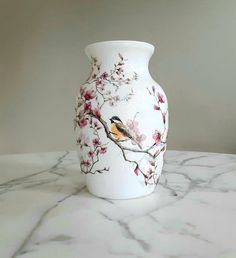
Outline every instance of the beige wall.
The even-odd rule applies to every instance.
[[[169,139],[169,149],[206,151],[236,153],[236,121],[235,117],[236,105],[236,0],[123,0],[118,1],[112,0],[89,1],[85,0],[37,0],[0,0],[0,154],[74,149],[72,124],[75,92],[79,83],[84,81],[89,71],[89,64],[83,50],[86,44],[96,41],[116,39],[131,39],[149,42],[158,47],[150,63],[150,69],[154,78],[162,85],[168,96],[171,115]]]

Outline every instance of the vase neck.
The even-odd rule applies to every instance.
[[[85,52],[90,59],[96,58],[101,65],[101,69],[105,71],[109,71],[115,67],[113,66],[122,63],[128,66],[135,72],[137,73],[139,77],[143,77],[150,76],[148,68],[149,61],[154,51],[154,47],[149,43],[134,41],[106,41],[104,42],[100,42],[89,45],[85,48]]]

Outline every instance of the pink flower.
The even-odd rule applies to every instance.
[[[107,79],[108,77],[108,73],[106,72],[104,72],[101,76],[102,79]]]
[[[139,123],[137,121],[129,120],[131,119],[127,120],[126,125],[130,131],[132,131],[138,133],[138,127]]]
[[[154,140],[156,145],[159,145],[161,141],[161,133],[156,130],[155,131],[152,137],[153,137]]]
[[[118,95],[113,97],[114,101],[116,101],[116,102],[120,100],[120,97]]]
[[[157,95],[158,99],[160,103],[165,103],[164,95],[163,95],[158,92]]]
[[[156,105],[153,106],[154,110],[160,110],[160,107]]]
[[[145,180],[145,184],[147,184],[147,183],[152,177],[153,173],[152,168],[149,168],[149,169],[146,174]]]
[[[85,112],[83,108],[81,111],[80,109],[78,116],[80,119],[84,116]]]
[[[94,146],[96,147],[97,146],[101,144],[100,140],[98,138],[94,138],[92,141]]]
[[[101,116],[101,113],[99,108],[96,108],[92,110],[92,114],[98,118],[102,117]]]
[[[94,90],[88,90],[83,94],[85,95],[83,95],[86,100],[89,100],[95,98],[96,94]]]
[[[138,175],[140,171],[139,167],[137,166],[139,165],[137,165],[134,170],[134,172],[138,177]]]
[[[102,128],[101,125],[100,127],[97,121],[94,122],[94,127],[98,130]]]
[[[89,151],[88,154],[89,158],[93,158],[94,157],[94,153],[91,151]]]
[[[116,73],[117,75],[121,75],[124,71],[120,66],[118,69],[117,67]]]
[[[103,91],[105,90],[105,85],[106,84],[102,83],[97,84],[96,82],[97,86],[96,84],[97,88],[98,88]]]
[[[96,80],[95,84],[97,85],[95,86],[98,86],[102,84],[102,82],[99,78],[99,80]]]
[[[85,113],[89,111],[90,111],[91,107],[91,102],[88,102],[84,103],[84,111]]]
[[[79,120],[79,127],[82,128],[86,126],[87,124],[87,120],[82,118],[82,119]]]
[[[105,154],[107,151],[107,147],[101,147],[99,151],[100,154]]]
[[[86,167],[89,167],[91,164],[89,160],[84,161],[86,160],[82,160],[81,162],[81,166],[82,165]]]
[[[142,142],[146,140],[146,135],[142,134],[137,134],[139,135],[135,135],[135,139],[137,143],[141,144]]]

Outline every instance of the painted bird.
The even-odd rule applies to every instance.
[[[110,118],[111,124],[111,132],[114,137],[117,141],[124,141],[129,140],[129,139],[133,141],[138,145],[141,150],[142,148],[142,147],[132,136],[121,120],[118,116],[114,116]]]

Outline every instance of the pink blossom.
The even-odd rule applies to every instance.
[[[105,89],[105,84],[103,83],[99,84],[97,86],[100,90],[104,91]]]
[[[130,120],[127,120],[126,125],[130,131],[132,131],[136,133],[140,132],[138,131],[138,127],[139,123],[136,121],[132,120],[128,119]]]
[[[80,120],[83,116],[84,116],[85,112],[83,108],[81,111],[80,109],[78,116]]]
[[[85,103],[84,104],[84,112],[86,112],[90,111],[91,107],[91,102],[87,102]]]
[[[82,128],[86,126],[87,124],[87,120],[82,118],[82,119],[79,120],[79,127]]]
[[[100,140],[98,138],[94,138],[92,141],[94,146],[97,146],[101,144]]]
[[[116,102],[120,100],[120,97],[118,95],[113,97],[114,101],[116,101]]]
[[[94,157],[94,153],[91,151],[89,151],[88,154],[89,158],[93,158]]]
[[[89,167],[91,164],[89,160],[82,160],[81,163],[81,165],[86,166],[84,167]]]
[[[117,75],[121,75],[124,71],[120,66],[118,69],[117,67],[116,73]]]
[[[134,170],[134,172],[138,177],[138,175],[140,171],[139,167],[137,166],[139,165],[137,165]]]
[[[146,140],[146,135],[142,134],[138,134],[138,136],[136,133],[135,138],[136,142],[140,144],[144,141]]]
[[[158,99],[160,103],[165,103],[164,95],[163,95],[158,92],[157,95]]]
[[[97,121],[94,122],[94,128],[95,126],[97,130],[101,129],[103,127],[99,126],[99,125]]]
[[[101,76],[102,79],[107,79],[108,77],[108,73],[106,72],[104,72]]]
[[[89,100],[95,98],[96,94],[94,90],[88,90],[83,94],[85,95],[83,95],[86,100]]]
[[[155,142],[156,145],[159,145],[161,141],[161,133],[156,130],[155,131],[153,135],[153,138]]]
[[[97,85],[95,86],[98,86],[102,84],[102,82],[99,78],[99,80],[96,80],[95,84]]]
[[[147,183],[152,177],[153,173],[152,168],[149,168],[146,174],[145,181],[146,185]]]
[[[132,120],[128,120],[126,123],[126,125],[129,131],[133,137],[135,141],[134,140],[133,144],[137,143],[141,145],[144,140],[146,139],[146,135],[140,133],[138,127],[139,123],[136,121]]]
[[[99,153],[104,154],[107,152],[107,147],[101,147],[99,151]]]
[[[160,107],[156,105],[153,106],[154,110],[160,110]]]
[[[101,117],[101,113],[99,108],[96,108],[92,110],[93,115],[97,117],[98,118],[99,118]]]

